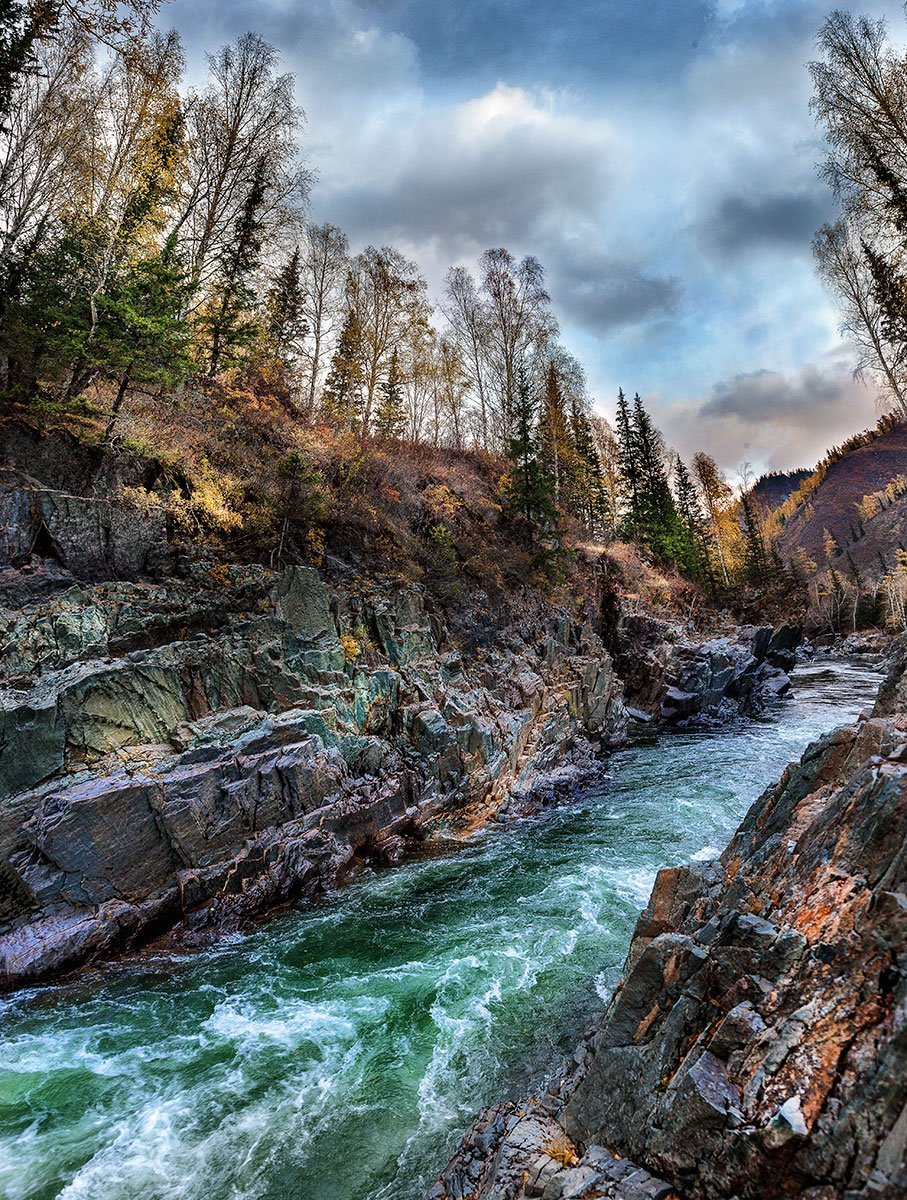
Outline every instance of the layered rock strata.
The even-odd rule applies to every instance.
[[[0,701],[0,981],[9,988],[142,943],[172,926],[222,928],[248,915],[330,886],[364,857],[394,858],[407,842],[480,819],[508,800],[592,757],[623,725],[619,683],[587,613],[572,617],[527,601],[516,618],[487,632],[485,647],[460,650],[419,587],[327,586],[313,568],[290,568],[277,577],[263,569],[214,567],[203,577],[167,583],[80,585],[0,614],[4,647]]]

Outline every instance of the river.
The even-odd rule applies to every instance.
[[[713,856],[723,848],[751,802],[814,737],[853,717],[871,700],[880,677],[852,666],[801,668],[793,698],[778,702],[764,718],[717,731],[668,734],[613,754],[604,777],[578,791],[568,804],[485,831],[456,852],[365,875],[328,902],[284,916],[188,957],[150,955],[0,1001],[0,1198],[14,1200],[417,1200],[434,1178],[466,1124],[484,1103],[531,1087],[539,1072],[569,1051],[616,979],[636,919],[659,867]]]

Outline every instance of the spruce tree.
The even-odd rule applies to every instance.
[[[708,532],[708,524],[700,502],[695,483],[679,455],[674,463],[674,478],[676,505],[679,521],[677,544],[674,557],[681,570],[695,578],[706,583],[711,591],[715,592],[715,580],[712,568]]]
[[[265,305],[265,329],[274,350],[287,365],[292,367],[298,356],[301,343],[308,334],[309,330],[304,311],[305,300],[301,279],[301,258],[298,244],[284,266],[275,274],[267,294]]]
[[[621,388],[618,395],[615,429],[617,437],[619,467],[623,496],[623,506],[624,510],[622,525],[624,536],[633,539],[639,535],[642,525],[642,516],[640,500],[640,478],[636,435],[627,399]]]
[[[363,364],[362,331],[356,310],[351,308],[346,316],[331,363],[321,400],[323,415],[331,422],[343,428],[355,429],[361,420],[362,406]]]
[[[217,281],[212,298],[199,322],[203,338],[207,343],[208,375],[212,377],[225,367],[234,366],[254,341],[259,331],[259,324],[254,314],[253,278],[260,265],[262,246],[262,210],[267,192],[267,182],[261,162],[257,168],[234,227],[233,236],[227,243],[219,256]]]
[[[607,505],[601,461],[590,421],[578,398],[574,396],[571,403],[571,418],[570,423],[573,445],[573,462],[572,483],[578,515],[592,532],[599,533],[604,524]]]
[[[637,532],[655,554],[669,557],[678,531],[678,515],[670,489],[665,462],[665,451],[662,437],[649,416],[638,393],[634,399],[632,419],[638,478],[639,528]]]
[[[512,410],[512,434],[507,444],[507,453],[511,466],[507,487],[507,497],[512,510],[519,518],[524,528],[527,544],[531,549],[542,534],[551,530],[555,513],[553,501],[553,480],[541,458],[536,428],[536,419],[539,405],[531,387],[525,368],[521,367],[517,371]]]
[[[386,379],[380,385],[381,397],[374,415],[374,429],[378,437],[391,439],[400,437],[405,426],[406,418],[405,397],[403,389],[403,379],[399,364],[398,350],[394,348]]]
[[[566,415],[560,377],[556,365],[553,361],[548,364],[545,375],[545,382],[538,428],[539,450],[552,481],[554,504],[561,505],[563,501],[563,494],[567,488],[571,471],[573,451]]]
[[[744,569],[747,580],[754,585],[766,584],[770,575],[769,564],[762,532],[750,491],[745,489],[741,497],[741,524],[744,542]]]

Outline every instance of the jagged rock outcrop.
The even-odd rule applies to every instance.
[[[758,713],[768,701],[786,693],[791,685],[788,673],[796,663],[795,651],[802,632],[795,625],[748,627],[737,630],[733,636],[716,637],[703,642],[682,634],[677,628],[644,613],[628,612],[622,616],[613,640],[616,669],[625,682],[628,703],[644,718],[675,726],[721,723],[740,715]]]
[[[813,744],[753,806],[721,860],[662,871],[635,932],[622,983],[558,1084],[541,1101],[489,1110],[477,1120],[431,1194],[434,1200],[540,1198],[665,1197],[673,1192],[689,1200],[781,1200],[895,1200],[907,1194],[907,651],[902,645],[872,713]]]
[[[185,928],[218,927],[331,884],[364,856],[394,857],[406,842],[447,826],[474,821],[569,765],[590,764],[597,749],[623,728],[620,686],[588,615],[551,611],[531,596],[485,635],[484,647],[456,646],[439,612],[428,610],[422,588],[347,581],[329,590],[315,569],[227,568],[216,564],[175,582],[82,584],[0,614],[4,651],[0,682],[0,981],[10,987],[137,944],[179,923]]]

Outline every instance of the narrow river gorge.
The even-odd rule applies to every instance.
[[[72,982],[19,993],[0,1003],[0,1194],[8,1200],[71,1200],[415,1200],[424,1194],[462,1130],[485,1102],[531,1090],[532,1080],[571,1052],[584,1026],[616,980],[635,921],[660,867],[713,856],[723,848],[750,804],[815,737],[855,716],[873,697],[880,676],[858,667],[820,664],[799,669],[792,698],[778,702],[763,718],[712,731],[667,734],[613,754],[604,776],[542,815],[487,829],[457,852],[364,876],[326,904],[288,914],[188,958],[154,955],[85,973]]]

